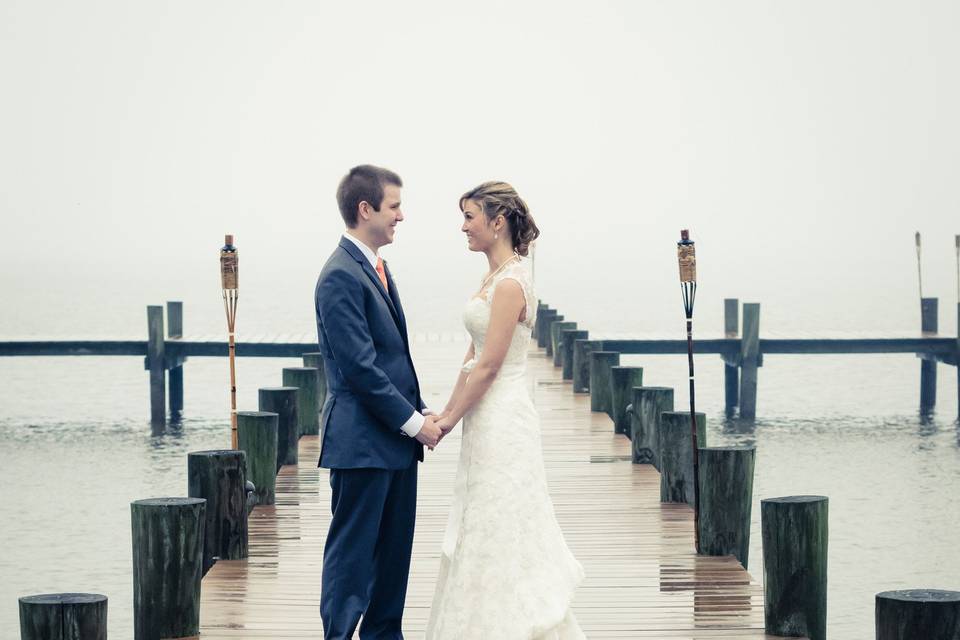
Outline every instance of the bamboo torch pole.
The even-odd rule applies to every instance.
[[[220,259],[222,286],[224,306],[227,322],[228,332],[231,408],[231,448],[238,449],[235,357],[236,347],[235,336],[236,316],[238,296],[238,253],[236,248],[233,244],[233,235],[225,235],[225,246],[221,248]]]
[[[681,233],[681,239],[678,243],[678,259],[687,333],[690,411],[693,452],[694,481],[695,548],[698,554],[700,550],[699,527],[700,504],[699,485],[699,463],[697,423],[695,408],[695,385],[692,329],[692,325],[696,287],[696,262],[694,242],[689,239],[689,230],[683,229]]]

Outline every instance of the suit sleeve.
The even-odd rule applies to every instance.
[[[381,368],[375,364],[376,352],[363,307],[363,292],[360,283],[346,271],[338,269],[328,273],[319,283],[316,292],[316,315],[323,325],[317,328],[326,333],[326,343],[329,347],[346,384],[365,409],[391,431],[403,433],[402,427],[416,411],[415,407],[405,399]]]

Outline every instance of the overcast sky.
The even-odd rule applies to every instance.
[[[496,2],[59,2],[0,0],[0,333],[11,335],[58,329],[48,319],[67,308],[77,333],[140,332],[146,303],[185,299],[190,328],[221,327],[216,251],[225,232],[235,233],[241,252],[241,333],[245,325],[274,333],[311,331],[313,284],[342,227],[333,196],[338,179],[355,163],[379,163],[402,174],[405,221],[385,254],[395,271],[414,330],[456,328],[463,301],[484,274],[485,262],[465,249],[457,206],[459,194],[486,179],[507,179],[525,197],[544,233],[536,255],[539,295],[592,327],[643,332],[671,328],[680,311],[674,246],[682,226],[697,240],[701,286],[698,305],[708,327],[718,328],[723,296],[764,302],[764,327],[773,330],[914,330],[919,323],[913,231],[924,232],[924,293],[941,296],[941,324],[953,331],[957,285],[953,235],[960,232],[960,82],[960,4],[954,1]]]

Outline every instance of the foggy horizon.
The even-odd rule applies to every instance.
[[[6,94],[0,105],[0,208],[3,220],[0,285],[5,300],[0,335],[137,334],[145,331],[144,305],[184,299],[187,334],[222,329],[216,253],[225,233],[235,233],[241,257],[240,338],[252,331],[286,334],[312,331],[312,285],[344,228],[333,197],[337,182],[351,166],[365,162],[390,167],[404,178],[403,213],[395,244],[383,250],[399,283],[412,331],[458,331],[462,305],[485,273],[484,259],[465,250],[457,204],[460,194],[488,178],[510,181],[528,203],[543,235],[537,246],[537,295],[602,331],[663,332],[680,326],[675,247],[681,227],[697,242],[699,268],[698,329],[719,332],[723,297],[763,303],[762,331],[915,333],[920,329],[914,231],[923,233],[924,295],[940,297],[940,332],[954,333],[958,193],[953,184],[960,147],[960,46],[954,38],[960,7],[951,2],[530,3],[320,6],[304,2],[187,4],[0,2],[0,71]]]

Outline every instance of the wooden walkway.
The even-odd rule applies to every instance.
[[[693,550],[693,511],[684,505],[660,505],[658,473],[650,466],[629,463],[629,440],[614,433],[608,416],[591,412],[587,395],[575,395],[541,350],[530,355],[530,375],[542,421],[544,451],[549,484],[557,515],[572,551],[584,565],[587,576],[574,601],[575,613],[589,638],[685,638],[689,639],[774,638],[763,633],[763,588],[732,558],[697,557]],[[326,470],[317,469],[318,438],[305,436],[300,443],[300,466],[284,466],[278,475],[277,506],[256,507],[250,519],[250,558],[244,561],[219,561],[202,581],[201,637],[284,640],[322,637],[319,608],[322,550],[328,525],[330,492]],[[439,549],[449,506],[459,443],[459,428],[420,467],[418,516],[404,630],[408,640],[423,637],[439,564]],[[440,392],[428,397],[428,404],[442,405],[456,376],[458,351],[466,345],[420,345],[415,353],[424,388]]]

